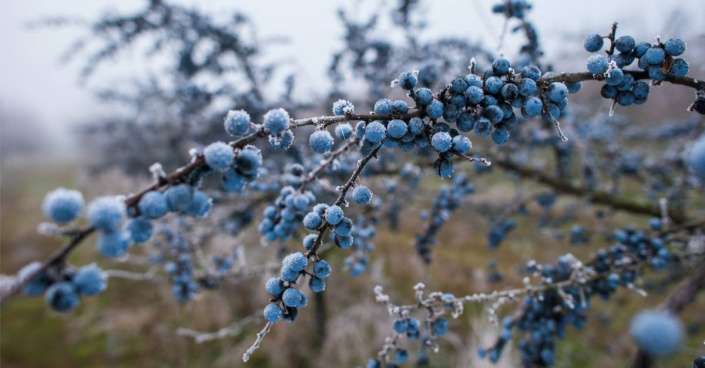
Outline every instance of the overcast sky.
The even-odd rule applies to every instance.
[[[83,31],[77,27],[27,29],[27,23],[42,18],[63,15],[94,19],[108,10],[124,12],[142,7],[145,0],[0,0],[0,122],[4,141],[19,133],[33,134],[39,128],[54,137],[61,150],[68,149],[66,137],[71,128],[88,121],[93,117],[111,112],[92,97],[92,90],[97,86],[116,82],[149,70],[150,66],[135,61],[144,60],[136,50],[122,54],[118,64],[111,63],[98,70],[86,86],[78,85],[81,62],[61,64],[59,58]],[[261,37],[286,35],[290,41],[288,45],[274,47],[271,56],[293,60],[299,72],[307,81],[306,89],[326,91],[328,84],[326,73],[331,53],[338,49],[343,32],[336,15],[337,8],[357,9],[362,15],[381,6],[379,1],[283,0],[274,1],[178,0],[214,15],[225,14],[235,6],[249,15],[258,28]],[[583,35],[588,32],[605,33],[613,21],[619,21],[621,34],[630,33],[640,40],[652,40],[655,35],[666,37],[687,33],[705,35],[705,0],[657,1],[636,0],[630,1],[600,0],[583,1],[537,0],[530,17],[537,25],[550,61],[566,49],[566,35]],[[434,38],[451,35],[465,35],[495,47],[498,41],[496,32],[502,29],[502,17],[489,13],[493,0],[456,0],[426,1],[424,6],[429,28],[423,37]],[[679,10],[681,17],[674,21],[668,21],[674,10]],[[511,36],[506,44],[506,50],[514,50]],[[567,50],[575,50],[572,43]]]

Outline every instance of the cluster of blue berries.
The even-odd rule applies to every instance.
[[[298,191],[291,186],[285,186],[281,190],[273,205],[266,207],[263,212],[264,217],[258,228],[260,232],[268,241],[285,240],[291,239],[298,228],[302,220],[307,227],[314,224],[306,221],[306,211],[314,203],[316,199],[312,192],[308,191],[302,192]]]
[[[376,233],[376,228],[378,221],[376,217],[369,217],[361,215],[359,216],[351,234],[353,241],[352,245],[354,253],[344,259],[344,266],[352,277],[358,276],[365,272],[369,264],[369,258],[368,254],[374,250],[374,245],[372,241]]]
[[[340,206],[336,205],[328,206],[327,204],[319,203],[303,219],[304,226],[311,231],[320,231],[329,225],[334,235],[335,244],[342,249],[348,249],[353,243],[353,238],[352,234],[353,228],[353,221],[349,218],[344,216],[344,212]],[[311,249],[317,236],[316,234],[310,234],[304,238],[304,247],[307,251]]]
[[[643,81],[635,80],[633,72],[625,72],[624,68],[632,64],[637,59],[637,67],[647,72],[648,78],[656,82],[664,81],[667,76],[674,77],[682,77],[687,74],[689,67],[688,62],[681,58],[674,58],[684,53],[686,45],[682,39],[670,39],[664,43],[659,41],[653,45],[647,42],[636,43],[635,39],[628,34],[615,39],[611,49],[606,56],[599,54],[592,54],[587,61],[587,69],[591,74],[604,76],[605,85],[601,89],[602,98],[612,99],[618,104],[624,106],[635,104],[643,104],[648,99],[649,85]],[[604,47],[604,37],[597,34],[590,34],[584,41],[584,48],[590,52],[598,52]],[[620,53],[611,53],[615,49]]]
[[[583,244],[588,244],[590,239],[589,233],[585,227],[581,225],[573,225],[570,230],[570,243],[574,245]]]
[[[516,221],[510,218],[504,218],[493,221],[490,227],[487,232],[488,248],[493,250],[497,248],[508,235],[516,226]]]
[[[181,253],[176,257],[175,261],[169,261],[164,264],[164,269],[167,274],[171,276],[172,287],[172,291],[179,303],[184,303],[195,298],[196,294],[198,291],[198,285],[193,277],[193,265],[191,256],[185,253]]]
[[[429,219],[429,223],[426,228],[423,234],[416,234],[416,248],[417,252],[422,259],[427,264],[431,262],[431,248],[436,245],[436,236],[442,227],[448,220],[452,212],[458,209],[462,203],[462,200],[465,196],[474,192],[474,186],[464,174],[460,174],[455,177],[452,182],[452,186],[445,185],[441,186],[439,194],[433,201],[430,216],[425,210],[421,214],[422,219]]]
[[[283,260],[280,277],[272,277],[266,282],[265,289],[272,297],[271,301],[264,309],[263,314],[266,320],[271,323],[277,322],[281,319],[287,322],[292,322],[298,317],[298,309],[306,307],[308,303],[308,296],[296,288],[296,283],[300,276],[305,275],[310,275],[309,288],[314,292],[322,292],[325,288],[325,280],[331,273],[331,267],[325,260],[318,260],[313,263],[311,272],[306,271],[309,261],[307,256],[300,252],[288,254]]]
[[[294,139],[294,135],[290,128],[290,122],[291,118],[286,110],[279,108],[277,109],[273,109],[267,112],[263,117],[263,125],[270,132],[269,140],[270,144],[276,149],[288,150],[293,145]]]
[[[71,268],[51,266],[40,271],[42,265],[38,262],[34,262],[25,266],[17,273],[17,277],[23,280],[39,271],[35,276],[26,281],[22,289],[23,294],[29,296],[38,296],[44,294],[45,303],[53,310],[59,312],[69,312],[75,309],[79,304],[81,296],[93,296],[103,291],[107,286],[107,276],[101,269],[94,264],[75,269]]]
[[[483,357],[488,356],[491,362],[498,361],[505,346],[511,338],[513,329],[525,332],[525,337],[519,343],[523,365],[527,367],[553,365],[555,361],[555,337],[563,338],[568,324],[580,330],[587,320],[586,312],[590,307],[590,297],[597,296],[606,301],[620,286],[631,287],[638,277],[638,270],[632,266],[639,264],[650,264],[654,270],[664,270],[668,264],[674,266],[681,260],[678,256],[670,252],[664,245],[664,239],[655,236],[649,237],[645,232],[630,227],[616,231],[614,237],[618,243],[606,249],[600,249],[594,259],[589,263],[589,267],[596,272],[596,276],[581,284],[573,284],[562,287],[560,291],[553,289],[526,296],[520,312],[515,318],[508,317],[504,319],[502,332],[495,345],[488,349],[480,349],[479,354]],[[572,256],[562,256],[555,265],[541,265],[531,260],[527,265],[527,271],[553,283],[563,281],[572,277],[576,266]]]

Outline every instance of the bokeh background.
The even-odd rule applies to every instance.
[[[516,229],[496,254],[488,252],[484,234],[489,222],[478,213],[480,202],[501,208],[518,184],[497,173],[485,178],[481,197],[471,198],[441,231],[433,263],[425,269],[413,249],[414,234],[423,224],[418,212],[429,206],[441,182],[432,178],[424,179],[415,201],[402,208],[399,232],[379,229],[371,271],[354,279],[344,272],[334,272],[323,298],[327,323],[325,340],[319,339],[312,309],[304,311],[296,324],[276,326],[248,365],[239,359],[262,322],[246,324],[237,336],[199,344],[175,332],[180,326],[209,332],[256,314],[265,299],[262,276],[226,283],[219,290],[202,293],[199,300],[179,306],[167,285],[111,278],[108,292],[81,303],[80,309],[68,316],[50,312],[41,298],[16,298],[0,309],[0,366],[5,367],[319,367],[360,365],[375,354],[389,330],[390,319],[384,308],[374,304],[372,288],[380,283],[399,300],[411,301],[413,285],[424,279],[431,290],[441,290],[461,295],[519,286],[522,279],[513,266],[534,259],[550,263],[567,251],[584,258],[606,244],[595,238],[589,245],[573,246],[536,227],[535,221],[519,219]],[[81,77],[82,56],[66,61],[61,58],[87,30],[81,22],[57,27],[39,26],[39,20],[63,15],[93,21],[107,12],[128,13],[144,7],[144,0],[0,1],[0,273],[9,275],[31,260],[44,258],[62,244],[57,240],[36,234],[36,227],[43,219],[39,209],[44,193],[58,186],[81,188],[87,198],[109,193],[127,193],[148,183],[147,167],[141,168],[143,175],[126,176],[119,168],[97,171],[91,169],[105,152],[89,142],[81,129],[125,113],[122,105],[101,101],[95,93],[107,86],[118,86],[165,73],[168,56],[146,57],[142,46],[130,47],[104,63],[88,78]],[[377,34],[385,34],[395,1],[173,1],[216,17],[238,10],[250,17],[261,39],[281,40],[262,54],[264,59],[284,64],[298,76],[294,95],[308,102],[325,99],[333,84],[327,73],[332,54],[340,49],[345,31],[335,13],[340,7],[361,20],[376,12],[381,16]],[[687,56],[691,66],[690,76],[705,78],[705,1],[575,1],[537,0],[530,17],[539,31],[546,57],[558,70],[582,71],[586,57],[581,40],[587,33],[606,33],[613,22],[620,22],[620,34],[631,34],[638,40],[678,36],[688,41]],[[666,294],[655,291],[645,298],[621,289],[610,303],[595,302],[587,329],[570,331],[557,350],[557,367],[627,367],[636,350],[628,334],[628,320],[639,309],[658,306]],[[512,59],[522,39],[509,33],[497,51],[504,19],[491,13],[491,0],[422,2],[427,28],[418,36],[428,40],[449,36],[468,38]],[[440,354],[432,354],[432,366],[482,367],[491,365],[476,358],[476,347],[490,344],[499,332],[479,305],[470,305],[460,319],[451,323],[451,334],[442,344]],[[690,116],[684,109],[693,93],[665,85],[652,91],[648,104],[624,113],[632,121],[647,125]],[[690,333],[686,346],[679,355],[657,363],[665,367],[686,367],[695,355],[705,353],[705,302],[702,295],[681,315]],[[262,247],[255,228],[234,236],[219,236],[210,241],[209,248],[224,251],[243,244],[251,262],[270,260],[275,249]],[[595,227],[594,210],[569,197],[560,200],[556,208],[574,210],[577,222]],[[586,85],[582,94],[570,100],[606,115],[610,104],[598,98],[595,86]],[[97,253],[88,245],[71,257],[77,265],[95,261]],[[348,99],[365,101],[365,92],[352,80],[342,88]],[[499,261],[504,281],[487,283],[488,261]],[[617,225],[644,223],[645,218],[618,213],[613,219]],[[512,346],[497,366],[518,366],[519,362]],[[344,255],[332,251],[330,261],[340,270]],[[99,259],[103,268],[135,267]],[[324,114],[327,104],[310,108],[314,114]],[[281,86],[264,92],[273,96],[281,94]],[[526,190],[538,190],[538,185],[522,184]]]

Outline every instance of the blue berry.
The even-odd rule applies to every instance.
[[[502,128],[496,128],[492,133],[492,138],[495,143],[499,145],[503,145],[507,142],[509,137],[509,133],[506,129]]]
[[[406,114],[408,111],[408,106],[405,100],[395,100],[392,105],[393,109],[393,113],[398,114]]]
[[[227,133],[233,136],[243,135],[248,132],[251,121],[251,117],[246,111],[242,110],[230,110],[227,114],[224,122],[224,126]]]
[[[650,43],[646,42],[642,42],[638,44],[637,44],[634,49],[633,51],[633,55],[638,58],[641,58],[652,45]]]
[[[663,73],[662,68],[660,65],[651,65],[648,69],[648,74],[650,79],[657,81],[661,81],[665,79],[667,75]]]
[[[668,55],[673,56],[678,56],[682,54],[686,49],[686,44],[683,40],[679,39],[669,39],[664,45],[664,50]]]
[[[346,109],[350,113],[354,113],[354,105],[350,102],[349,101],[341,99],[335,102],[334,102],[333,106],[332,111],[335,116],[341,116],[345,115]]]
[[[604,80],[606,84],[613,86],[616,86],[623,82],[624,77],[624,74],[622,70],[618,68],[615,68],[609,72],[609,76],[607,76]]]
[[[536,83],[534,80],[527,78],[523,78],[519,83],[518,88],[519,86],[519,92],[521,95],[525,97],[534,96],[537,92],[538,91]]]
[[[310,212],[304,217],[303,222],[305,227],[310,230],[316,230],[322,225],[322,221],[321,216],[314,212]]]
[[[288,150],[293,144],[295,138],[293,132],[290,130],[286,130],[278,135],[270,135],[268,139],[271,146],[276,149],[284,150]]]
[[[501,95],[505,100],[510,101],[514,99],[519,96],[519,89],[516,84],[508,83],[503,86],[500,92]]]
[[[630,325],[630,332],[636,343],[645,353],[657,357],[662,357],[670,355],[676,352],[680,347],[684,339],[684,330],[681,322],[676,316],[666,311],[642,311],[632,318]]]
[[[282,318],[282,310],[280,306],[276,303],[269,303],[264,309],[263,314],[265,318],[268,322],[272,323],[276,322]]]
[[[222,142],[214,142],[205,148],[203,152],[205,157],[205,161],[208,166],[214,170],[219,171],[224,171],[228,169],[233,162],[234,158],[234,151],[232,147],[226,143]]]
[[[654,65],[660,65],[665,59],[666,53],[662,48],[656,47],[650,47],[645,53],[643,57],[649,64]]]
[[[283,263],[293,270],[298,272],[304,270],[308,264],[308,260],[304,254],[300,252],[296,252],[288,255],[284,258]]]
[[[475,134],[481,137],[483,137],[487,136],[491,133],[492,129],[492,125],[490,121],[488,119],[484,118],[479,118],[481,119],[478,119],[475,125],[474,130]]]
[[[484,91],[490,94],[498,94],[501,90],[501,89],[504,84],[500,78],[495,76],[491,76],[485,80],[484,87]]]
[[[692,171],[701,176],[705,177],[705,134],[696,140],[692,146],[688,155],[688,163]]]
[[[240,150],[235,159],[235,164],[239,172],[245,175],[252,176],[256,176],[257,172],[259,168],[262,164],[262,157],[261,153],[259,149],[253,146],[247,146]]]
[[[429,118],[434,119],[434,120],[439,118],[443,115],[444,109],[443,103],[437,100],[433,100],[429,106],[427,107],[426,112],[429,117]]]
[[[326,222],[333,226],[337,225],[342,221],[344,217],[344,213],[342,209],[338,206],[334,205],[325,210],[325,216]]]
[[[620,37],[616,39],[615,44],[615,48],[619,51],[623,53],[626,53],[631,51],[636,45],[634,38],[628,35],[625,35]]]
[[[689,69],[689,65],[688,62],[683,59],[679,58],[678,58],[673,61],[673,62],[667,74],[676,77],[682,77],[686,75]]]
[[[492,106],[487,106],[483,111],[483,116],[488,119],[491,123],[496,124],[500,122],[504,117],[504,114],[502,110],[499,106],[495,105],[490,105]]]
[[[315,261],[313,268],[313,272],[315,276],[323,279],[328,277],[331,273],[331,268],[329,264],[324,260],[320,260],[316,262]]]
[[[90,296],[98,294],[106,288],[107,284],[107,277],[103,271],[95,265],[88,265],[80,268],[76,273],[72,281],[76,293],[81,296]]]
[[[484,92],[480,87],[474,86],[470,86],[464,93],[468,101],[468,103],[473,104],[477,104],[481,102],[484,96]]]
[[[606,57],[598,54],[595,54],[590,56],[587,60],[586,64],[587,66],[587,70],[591,73],[596,75],[605,73],[609,67],[609,63]]]
[[[265,290],[272,296],[276,298],[278,298],[284,291],[284,284],[283,282],[280,278],[276,277],[272,277],[267,280],[265,287]]]
[[[434,164],[434,169],[437,174],[442,177],[450,177],[452,174],[454,170],[452,162],[444,158],[439,158]]]
[[[467,81],[468,86],[482,87],[483,83],[482,79],[479,75],[473,74],[468,74],[465,78],[466,83]]]
[[[117,229],[125,216],[126,210],[125,203],[114,197],[100,197],[90,202],[87,207],[87,218],[91,224],[99,230],[108,231],[112,231]]]
[[[566,83],[566,86],[570,94],[574,94],[578,92],[581,88],[582,86],[582,82],[578,82],[576,83]]]
[[[169,208],[165,196],[161,192],[155,191],[149,191],[143,195],[140,199],[138,203],[139,214],[149,218],[159,218],[163,216],[167,213]]]
[[[231,168],[224,173],[222,177],[222,184],[224,189],[228,192],[238,192],[242,190],[246,186],[249,181],[248,177],[244,176],[238,171]]]
[[[452,138],[452,149],[457,152],[463,154],[467,154],[470,149],[472,148],[472,144],[470,140],[470,139],[465,136],[461,135],[458,135]]]
[[[298,307],[302,304],[304,296],[300,291],[294,288],[289,288],[284,291],[282,296],[282,300],[285,305],[289,307]]]
[[[126,230],[130,233],[131,241],[135,243],[143,243],[150,239],[152,235],[153,231],[153,225],[151,221],[147,219],[143,218],[136,218],[129,221],[126,226]]]
[[[355,202],[361,205],[366,205],[370,203],[373,196],[372,192],[365,186],[361,185],[356,187],[353,191],[352,195]]]
[[[448,329],[448,321],[443,318],[439,318],[434,321],[433,320],[432,327],[433,335],[438,337],[442,337],[447,333]]]
[[[649,90],[649,86],[646,82],[642,81],[638,81],[633,84],[632,90],[636,98],[644,99],[648,97]]]
[[[60,282],[54,284],[48,288],[45,297],[46,303],[54,310],[58,312],[67,312],[71,311],[77,307],[79,303],[79,297],[71,283],[67,282]]]
[[[353,132],[352,126],[348,123],[341,123],[336,126],[334,130],[335,136],[339,139],[347,139],[351,137],[352,137],[352,130]]]
[[[288,264],[284,264],[281,269],[280,273],[282,280],[289,282],[294,282],[298,279],[300,271],[294,271]]]
[[[533,65],[528,65],[530,66],[526,66],[522,69],[522,73],[521,73],[524,78],[528,78],[533,80],[536,81],[541,77],[541,72],[539,68],[537,66]]]
[[[404,136],[408,132],[408,128],[405,122],[401,120],[396,119],[390,121],[387,127],[387,131],[392,138],[396,138],[398,139]]]
[[[549,85],[547,90],[546,95],[551,101],[555,102],[559,102],[567,98],[568,94],[568,89],[565,84],[558,82],[554,82]]]
[[[320,154],[324,154],[330,151],[334,143],[332,135],[326,130],[320,130],[311,134],[309,141],[310,147],[316,152]]]
[[[311,277],[309,282],[309,286],[312,291],[317,293],[325,290],[325,286],[326,284],[324,279],[314,276],[315,277]]]
[[[277,134],[281,133],[289,128],[290,124],[290,117],[288,113],[282,108],[269,110],[264,116],[263,119],[265,128],[273,134]]]
[[[407,329],[407,323],[404,319],[400,318],[395,318],[393,322],[393,326],[392,327],[395,332],[399,334],[405,333]]]
[[[508,73],[511,65],[509,61],[507,59],[503,58],[498,58],[493,61],[492,65],[492,69],[494,74],[500,76],[504,75]]]
[[[451,136],[447,133],[443,132],[440,132],[433,135],[431,140],[431,144],[434,149],[440,152],[446,152],[451,148],[452,144],[452,140]]]
[[[591,34],[586,37],[584,41],[584,47],[586,51],[590,52],[594,52],[598,51],[603,48],[604,42],[603,37],[598,34]]]
[[[76,219],[83,208],[84,202],[83,196],[79,191],[62,188],[58,188],[48,193],[45,198],[42,204],[42,209],[45,216],[58,223],[65,223],[70,222]]]
[[[166,200],[168,206],[171,211],[184,211],[188,206],[191,202],[193,198],[193,188],[186,184],[180,184],[173,186],[169,187],[165,193]]]
[[[469,113],[461,113],[456,124],[457,128],[461,131],[463,132],[467,132],[472,131],[475,125],[475,119],[473,115]]]
[[[185,211],[188,215],[199,217],[203,217],[210,211],[211,205],[211,200],[208,195],[201,191],[195,191],[192,201]]]
[[[99,252],[106,257],[111,258],[117,258],[123,256],[129,248],[131,239],[129,231],[121,229],[109,232],[103,232],[98,235],[96,245]]]
[[[386,115],[392,114],[393,109],[392,106],[392,101],[388,99],[380,99],[375,103],[374,108],[374,112],[375,114]]]
[[[378,143],[382,141],[386,136],[387,132],[385,126],[379,121],[374,121],[370,123],[365,127],[365,133],[364,137],[369,141],[373,143]]]
[[[410,72],[405,72],[401,73],[398,79],[399,83],[399,86],[403,89],[408,90],[412,90],[416,86],[418,82],[418,77],[417,79],[416,73]]]
[[[433,94],[431,90],[427,88],[421,88],[415,91],[415,100],[417,104],[420,107],[424,107],[430,105],[433,101]]]
[[[535,97],[528,97],[522,107],[522,113],[526,118],[534,117],[539,115],[543,109],[543,104],[539,98]]]
[[[337,236],[336,234],[335,240],[335,244],[342,249],[346,249],[353,245],[354,238],[351,236]]]

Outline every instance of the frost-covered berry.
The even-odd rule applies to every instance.
[[[411,90],[417,86],[418,80],[416,73],[412,72],[404,72],[400,74],[398,78],[399,86],[403,89],[407,90]]]
[[[524,78],[519,82],[518,86],[519,88],[519,92],[522,96],[527,97],[532,96],[536,94],[538,90],[536,83],[533,79],[525,78]]]
[[[449,133],[443,132],[438,132],[432,136],[431,143],[432,147],[436,150],[440,152],[446,152],[451,148],[452,144],[452,139]]]
[[[308,251],[309,250],[313,247],[314,244],[316,239],[317,239],[317,235],[315,234],[309,234],[304,237],[303,242],[304,249]]]
[[[354,238],[351,236],[337,236],[336,234],[335,241],[335,245],[342,249],[346,249],[353,245]]]
[[[75,220],[78,216],[83,208],[84,202],[83,196],[79,191],[62,188],[58,188],[46,194],[42,206],[42,210],[45,216],[58,223],[66,223]]]
[[[251,121],[251,117],[246,111],[242,110],[229,110],[224,121],[224,126],[227,133],[233,136],[243,135],[248,132]]]
[[[150,239],[152,235],[153,231],[153,225],[151,221],[147,219],[143,218],[136,218],[131,220],[126,224],[126,229],[130,234],[131,241],[135,243],[143,243]]]
[[[463,154],[467,154],[470,149],[472,148],[472,144],[470,140],[470,139],[465,136],[461,135],[458,135],[452,138],[452,149],[457,152]]]
[[[284,150],[288,150],[293,144],[295,137],[291,130],[287,130],[277,135],[270,135],[268,139],[271,146],[276,149]]]
[[[214,142],[205,148],[203,152],[205,157],[205,161],[208,166],[214,170],[223,172],[227,170],[233,162],[234,158],[234,149],[226,143],[222,142]]]
[[[650,47],[643,56],[647,63],[654,65],[658,65],[662,63],[665,59],[666,53],[662,48],[656,47]]]
[[[245,175],[252,176],[256,175],[259,168],[262,164],[262,156],[260,151],[257,147],[251,146],[246,146],[244,149],[240,150],[235,160],[235,164],[239,172]]]
[[[678,58],[673,61],[673,62],[667,74],[676,77],[682,77],[686,75],[689,69],[689,63],[683,59],[679,58]]]
[[[287,111],[283,109],[279,108],[270,110],[263,116],[263,120],[265,128],[273,134],[278,134],[288,129],[290,124],[290,117]]]
[[[304,254],[300,252],[296,252],[288,255],[284,258],[283,263],[293,270],[298,272],[304,270],[308,264],[308,260]]]
[[[379,121],[374,121],[370,123],[365,127],[365,133],[364,137],[369,141],[373,143],[378,143],[382,141],[386,136],[387,132],[385,126]]]
[[[400,318],[395,318],[393,322],[392,328],[396,333],[401,334],[406,332],[407,328],[407,323],[404,319]]]
[[[400,348],[395,351],[395,355],[394,356],[396,361],[401,364],[406,362],[408,359],[409,354],[408,354],[407,350],[403,349]]]
[[[421,88],[415,91],[415,98],[416,102],[420,107],[424,107],[429,105],[432,103],[433,99],[433,94],[431,90],[427,88]]]
[[[238,171],[231,168],[224,172],[222,179],[222,184],[225,190],[229,192],[238,192],[242,190],[246,186],[249,181],[247,177],[239,173]]]
[[[282,300],[285,305],[289,307],[298,307],[302,304],[302,300],[304,296],[300,291],[294,288],[289,288],[284,291],[282,296]]]
[[[602,55],[598,54],[594,54],[588,58],[586,63],[587,69],[590,73],[595,74],[602,74],[606,72],[609,67],[609,63],[606,57]]]
[[[329,264],[324,260],[320,260],[316,262],[315,261],[313,268],[313,272],[315,276],[323,279],[328,277],[331,273],[331,268]]]
[[[543,104],[542,104],[541,100],[536,97],[528,97],[522,107],[522,112],[525,117],[533,117],[538,116],[541,112],[543,108]]]
[[[334,130],[335,136],[339,139],[347,139],[351,137],[352,137],[352,133],[353,131],[352,126],[348,123],[341,123],[336,126]]]
[[[598,51],[603,47],[604,43],[603,37],[598,34],[591,34],[586,37],[584,41],[584,47],[586,51],[590,52],[594,52]]]
[[[117,258],[123,256],[128,250],[131,241],[130,232],[122,229],[120,229],[113,231],[99,233],[96,244],[97,250],[104,256],[110,258]]]
[[[437,100],[433,100],[427,108],[426,111],[427,115],[432,119],[437,119],[443,116],[444,108],[443,103]]]
[[[343,218],[338,224],[334,226],[333,230],[337,236],[349,236],[352,231],[353,223],[351,222],[353,221],[348,218]]]
[[[72,282],[76,293],[81,296],[91,296],[99,293],[107,288],[107,277],[101,269],[95,265],[88,265],[80,268],[76,273],[71,282]]]
[[[448,329],[448,321],[444,318],[439,318],[432,322],[432,329],[433,335],[438,337],[442,337],[447,333]]]
[[[282,280],[289,282],[295,282],[298,278],[300,272],[296,271],[293,270],[288,264],[284,264],[281,269],[280,273]]]
[[[616,39],[615,44],[615,48],[619,51],[623,53],[630,52],[636,45],[634,38],[628,35],[625,35],[620,37]]]
[[[507,59],[503,58],[496,58],[492,63],[492,69],[494,74],[499,76],[507,74],[511,65],[509,61]]]
[[[644,352],[650,355],[658,357],[662,357],[670,355],[676,352],[680,347],[684,338],[684,331],[683,326],[678,317],[666,311],[643,311],[634,316],[630,323],[630,332],[636,343]]]
[[[325,216],[326,222],[333,226],[337,225],[342,221],[344,217],[344,214],[343,209],[336,205],[334,205],[325,210]]]
[[[315,276],[311,278],[309,282],[309,286],[312,291],[317,293],[325,290],[325,286],[326,284],[324,279]]]
[[[263,314],[266,320],[271,323],[275,323],[276,322],[282,318],[282,310],[280,306],[276,303],[271,302],[264,309]]]
[[[673,56],[678,56],[682,54],[686,49],[686,43],[681,39],[669,39],[664,45],[664,50],[668,55]]]
[[[408,129],[406,123],[401,120],[395,119],[390,121],[387,127],[387,130],[390,136],[398,139],[402,137],[407,133]]]
[[[374,112],[375,114],[386,115],[392,114],[393,109],[392,106],[392,101],[388,99],[381,99],[377,101],[376,100],[374,107]]]
[[[333,146],[334,142],[332,135],[326,130],[320,130],[311,134],[309,141],[310,147],[316,152],[322,154],[329,152]]]
[[[408,106],[405,100],[395,100],[392,105],[394,114],[406,114],[408,111]]]
[[[58,312],[67,312],[71,311],[77,307],[79,303],[79,297],[71,283],[67,282],[60,282],[54,284],[48,288],[45,297],[46,303],[54,310]]]
[[[163,216],[168,212],[168,208],[167,201],[165,197],[161,192],[157,191],[149,191],[143,195],[140,199],[138,203],[139,214],[149,218],[159,218]]]
[[[354,105],[350,102],[346,100],[341,99],[335,102],[334,102],[333,106],[332,111],[335,116],[341,116],[345,115],[346,110],[350,113],[354,113]]]
[[[546,95],[551,101],[555,102],[559,102],[567,98],[568,94],[568,90],[565,84],[558,82],[554,82],[549,85],[547,90]]]
[[[464,93],[467,99],[470,104],[477,104],[481,102],[484,96],[484,92],[480,87],[474,86],[469,86]]]
[[[452,174],[454,170],[452,162],[448,160],[443,158],[440,158],[434,162],[434,169],[437,174],[442,177],[450,177]]]
[[[498,94],[501,90],[504,84],[500,78],[495,76],[491,76],[485,80],[484,87],[484,91],[490,94]]]
[[[191,203],[185,211],[188,215],[199,217],[204,217],[210,210],[212,202],[211,198],[208,195],[201,191],[196,191],[194,194],[193,199]]]
[[[98,229],[105,231],[112,231],[117,229],[125,216],[126,208],[124,202],[114,197],[107,196],[97,198],[90,202],[87,207],[87,218],[92,225]]]
[[[374,194],[365,186],[361,185],[356,187],[353,191],[352,195],[355,202],[361,205],[366,205],[370,203]]]
[[[276,298],[280,296],[283,292],[284,290],[284,286],[283,282],[280,278],[276,277],[272,277],[266,282],[265,289],[271,296],[272,296]]]
[[[541,77],[541,72],[539,68],[537,66],[533,65],[528,65],[530,66],[526,66],[522,69],[522,73],[521,73],[524,78],[528,78],[533,80],[536,81]]]
[[[492,129],[492,123],[487,119],[483,117],[483,118],[478,119],[475,125],[474,130],[475,134],[481,137],[483,137],[487,136],[491,133]]]
[[[26,281],[22,289],[23,294],[29,296],[36,296],[40,295],[51,285],[52,281],[48,274],[45,272],[41,272],[32,278]],[[27,279],[28,276],[38,271],[42,266],[40,262],[33,262],[28,264],[18,271],[17,275],[18,279],[23,280]]]
[[[303,218],[303,223],[306,228],[310,230],[317,230],[322,224],[322,220],[319,214],[318,214],[314,212],[310,212]]]
[[[171,211],[184,211],[188,207],[191,202],[193,198],[193,188],[186,184],[180,184],[173,186],[169,187],[165,193],[167,204]]]
[[[490,105],[485,108],[483,112],[483,116],[488,119],[491,123],[496,124],[500,122],[504,117],[503,111],[502,110],[499,106],[495,105]]]
[[[705,177],[705,135],[703,135],[695,141],[690,150],[688,157],[688,162],[690,167],[692,171],[701,176]]]

